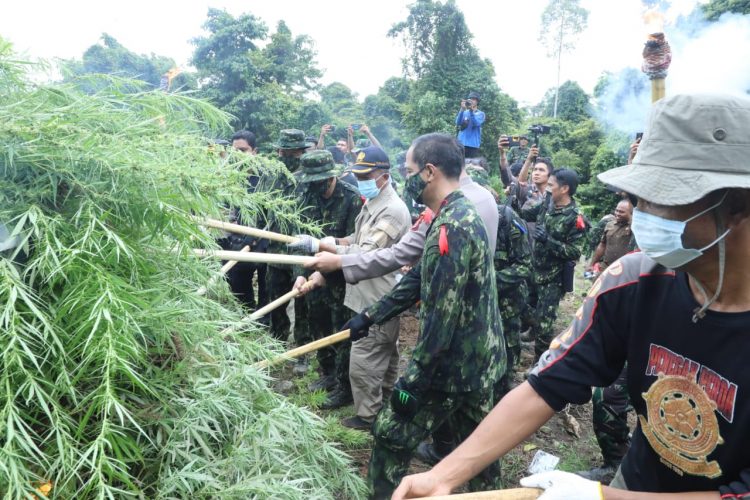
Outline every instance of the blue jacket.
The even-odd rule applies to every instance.
[[[485,113],[479,110],[473,113],[469,109],[459,111],[456,117],[456,125],[460,127],[463,122],[467,120],[467,126],[458,133],[458,140],[465,146],[479,148],[481,140],[481,127],[485,119]]]

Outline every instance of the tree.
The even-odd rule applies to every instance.
[[[741,14],[745,15],[750,14],[750,0],[711,0],[707,3],[700,6],[706,19],[712,21],[718,20],[721,15],[728,12]]]
[[[265,22],[250,14],[243,14],[235,18],[226,11],[210,8],[203,27],[209,34],[194,39],[195,50],[191,62],[197,69],[201,84],[201,93],[213,103],[237,118],[236,128],[249,128],[255,132],[261,144],[271,142],[281,128],[310,128],[326,113],[304,96],[307,92],[319,88],[318,79],[321,74],[316,65],[312,41],[306,36],[294,37],[283,21],[278,23],[276,32],[269,37]]]
[[[561,57],[563,53],[574,48],[576,37],[587,27],[588,11],[579,5],[579,0],[551,0],[541,16],[541,25],[546,29],[540,30],[539,39],[547,48],[549,57],[554,57],[557,61],[557,80],[556,89],[560,88]],[[558,91],[556,91],[553,109],[553,117],[557,117]]]
[[[83,76],[93,74],[101,74],[114,75],[125,78],[140,80],[146,83],[149,87],[154,88],[159,86],[162,75],[169,70],[176,67],[174,60],[170,58],[153,54],[148,56],[136,54],[122,45],[113,37],[103,32],[101,39],[101,43],[92,45],[84,52],[81,61],[71,60],[63,61],[62,66],[65,81],[79,80]],[[172,88],[195,88],[195,82],[194,77],[187,73],[181,73],[172,83]],[[80,85],[87,91],[94,91],[89,82],[81,81]]]
[[[472,41],[472,35],[466,24],[464,16],[453,1],[419,0],[409,6],[409,14],[405,21],[395,24],[389,32],[389,36],[402,39],[407,50],[403,61],[405,78],[414,78],[409,85],[409,97],[402,106],[403,122],[414,135],[439,131],[450,133],[455,131],[454,119],[461,99],[466,97],[469,91],[477,91],[481,97],[481,107],[488,115],[482,130],[482,144],[494,144],[500,134],[516,127],[521,115],[514,99],[502,93],[495,79],[495,69],[489,60],[481,58]],[[497,157],[496,147],[485,148],[486,155],[494,161]],[[395,86],[401,93],[405,88],[400,84]]]
[[[548,90],[542,102],[544,116],[554,116],[555,105],[557,105],[557,117],[574,122],[579,122],[590,118],[590,100],[588,96],[578,83],[569,80],[564,83],[557,89],[552,89]]]

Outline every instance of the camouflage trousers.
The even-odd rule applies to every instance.
[[[554,336],[554,325],[557,315],[557,311],[560,301],[564,294],[562,284],[557,281],[550,283],[536,284],[537,298],[537,303],[534,315],[535,322],[531,328],[531,332],[535,341],[535,359],[539,359],[542,354],[547,350]]]
[[[506,345],[508,371],[512,370],[520,359],[521,347],[522,314],[528,301],[528,288],[524,280],[519,283],[509,284],[498,282],[498,294],[499,308]]]
[[[371,498],[380,500],[390,498],[396,487],[407,472],[411,458],[418,445],[436,428],[447,422],[454,433],[456,442],[460,443],[468,437],[492,408],[493,399],[489,391],[477,391],[466,393],[453,393],[429,392],[419,397],[419,407],[412,419],[405,419],[392,411],[390,400],[386,401],[373,426],[374,442],[368,472],[368,482]],[[469,482],[470,491],[502,489],[500,466],[499,460],[491,465]]]
[[[307,318],[306,325],[302,325],[295,320],[295,341],[300,345],[328,336],[341,330],[342,326],[353,316],[351,310],[344,306],[345,284],[340,286],[335,285],[314,290],[302,298],[295,299],[295,301],[304,301]],[[349,385],[349,355],[351,347],[351,342],[346,341],[318,350],[316,354],[320,369],[323,375],[334,375],[338,382],[345,387]]]
[[[632,408],[627,388],[626,369],[625,367],[614,383],[605,388],[595,388],[592,399],[593,407],[593,427],[605,464],[618,465],[630,447],[630,431],[627,421],[627,414]]]
[[[294,271],[290,266],[282,267],[275,267],[268,264],[266,275],[266,293],[270,302],[291,291],[296,277]],[[284,342],[288,339],[291,323],[285,307],[281,306],[270,312],[270,331],[273,337]],[[294,338],[296,345],[303,345],[310,336],[307,331],[307,308],[304,300],[294,300],[295,326]]]

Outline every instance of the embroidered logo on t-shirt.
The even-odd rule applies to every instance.
[[[722,472],[718,462],[706,459],[724,440],[720,435],[716,412],[729,422],[733,420],[737,386],[701,364],[656,344],[651,344],[649,360],[645,375],[657,375],[658,379],[643,396],[647,406],[646,416],[640,415],[639,419],[645,436],[652,447],[660,455],[661,461],[681,475],[685,473],[712,478],[719,477]]]

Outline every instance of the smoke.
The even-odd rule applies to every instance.
[[[669,13],[674,11],[666,7],[667,23],[664,30],[672,51],[672,62],[666,81],[666,95],[682,93],[717,93],[737,95],[747,95],[750,91],[750,31],[750,17],[736,14],[725,14],[716,22],[705,21],[698,6],[689,14],[670,19]],[[603,125],[631,134],[644,129],[651,106],[651,83],[639,68],[629,67],[611,75],[605,89],[596,99],[596,116]]]

